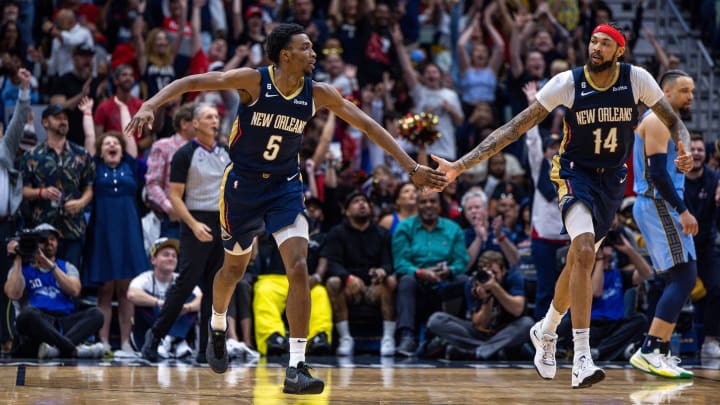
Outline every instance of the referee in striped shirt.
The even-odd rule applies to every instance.
[[[200,283],[201,289],[206,292],[203,296],[201,304],[201,325],[206,325],[210,317],[212,305],[212,284],[215,273],[221,268],[224,255],[220,229],[218,206],[219,192],[224,171],[230,160],[226,147],[216,144],[216,137],[220,123],[218,110],[212,104],[198,104],[193,111],[193,125],[196,131],[195,138],[177,150],[172,159],[170,177],[170,200],[174,210],[181,219],[179,271],[180,275],[168,292],[158,318],[152,328],[147,331],[141,353],[144,358],[151,361],[158,361],[157,349],[161,340],[169,331],[194,287]],[[199,348],[207,347],[208,329],[201,326]],[[197,362],[206,363],[205,350],[197,350]]]

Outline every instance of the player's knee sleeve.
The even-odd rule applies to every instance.
[[[668,282],[657,305],[656,314],[655,316],[667,322],[672,324],[676,323],[683,306],[689,297],[696,283],[697,271],[696,261],[693,260],[686,263],[679,264],[667,271]]]
[[[278,247],[282,245],[282,243],[289,239],[293,237],[300,237],[309,240],[309,225],[307,220],[305,216],[299,213],[293,224],[284,228],[273,233],[274,238]]]
[[[568,210],[565,214],[564,223],[566,229],[571,238],[571,240],[582,234],[587,233],[594,234],[594,229],[592,215],[587,207],[582,202],[575,202]]]

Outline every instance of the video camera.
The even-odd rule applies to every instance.
[[[17,240],[18,244],[16,247],[15,253],[21,257],[23,264],[27,264],[32,262],[35,255],[38,251],[40,243],[47,243],[49,234],[49,231],[35,231],[26,229],[17,232],[15,236],[10,239],[13,240]]]

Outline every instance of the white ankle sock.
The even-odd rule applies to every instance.
[[[396,322],[394,321],[383,321],[383,338],[393,338],[395,334],[396,328]]]
[[[290,354],[289,367],[297,367],[298,363],[302,361],[303,363],[305,360],[305,354],[307,339],[301,338],[294,338],[290,337],[289,340],[289,348]]]
[[[345,337],[349,337],[350,336],[349,329],[349,324],[347,320],[345,321],[341,321],[336,323],[335,326],[337,333],[340,338]]]
[[[227,331],[226,311],[222,313],[217,312],[213,305],[212,309],[211,324],[211,328],[216,331]]]
[[[541,327],[543,334],[555,334],[557,327],[562,319],[566,313],[561,313],[556,310],[553,301],[549,307],[545,317],[544,318]]]
[[[590,335],[589,328],[584,328],[582,329],[573,329],[574,355],[574,361],[578,359],[583,356],[590,358],[591,356],[589,341]]]

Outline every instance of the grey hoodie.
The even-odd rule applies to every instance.
[[[18,101],[4,137],[0,141],[0,170],[7,171],[10,183],[10,214],[16,213],[22,201],[23,196],[22,193],[23,186],[21,173],[14,166],[14,162],[21,138],[24,132],[24,126],[27,121],[30,110],[30,93],[29,89],[26,90],[20,89]]]

